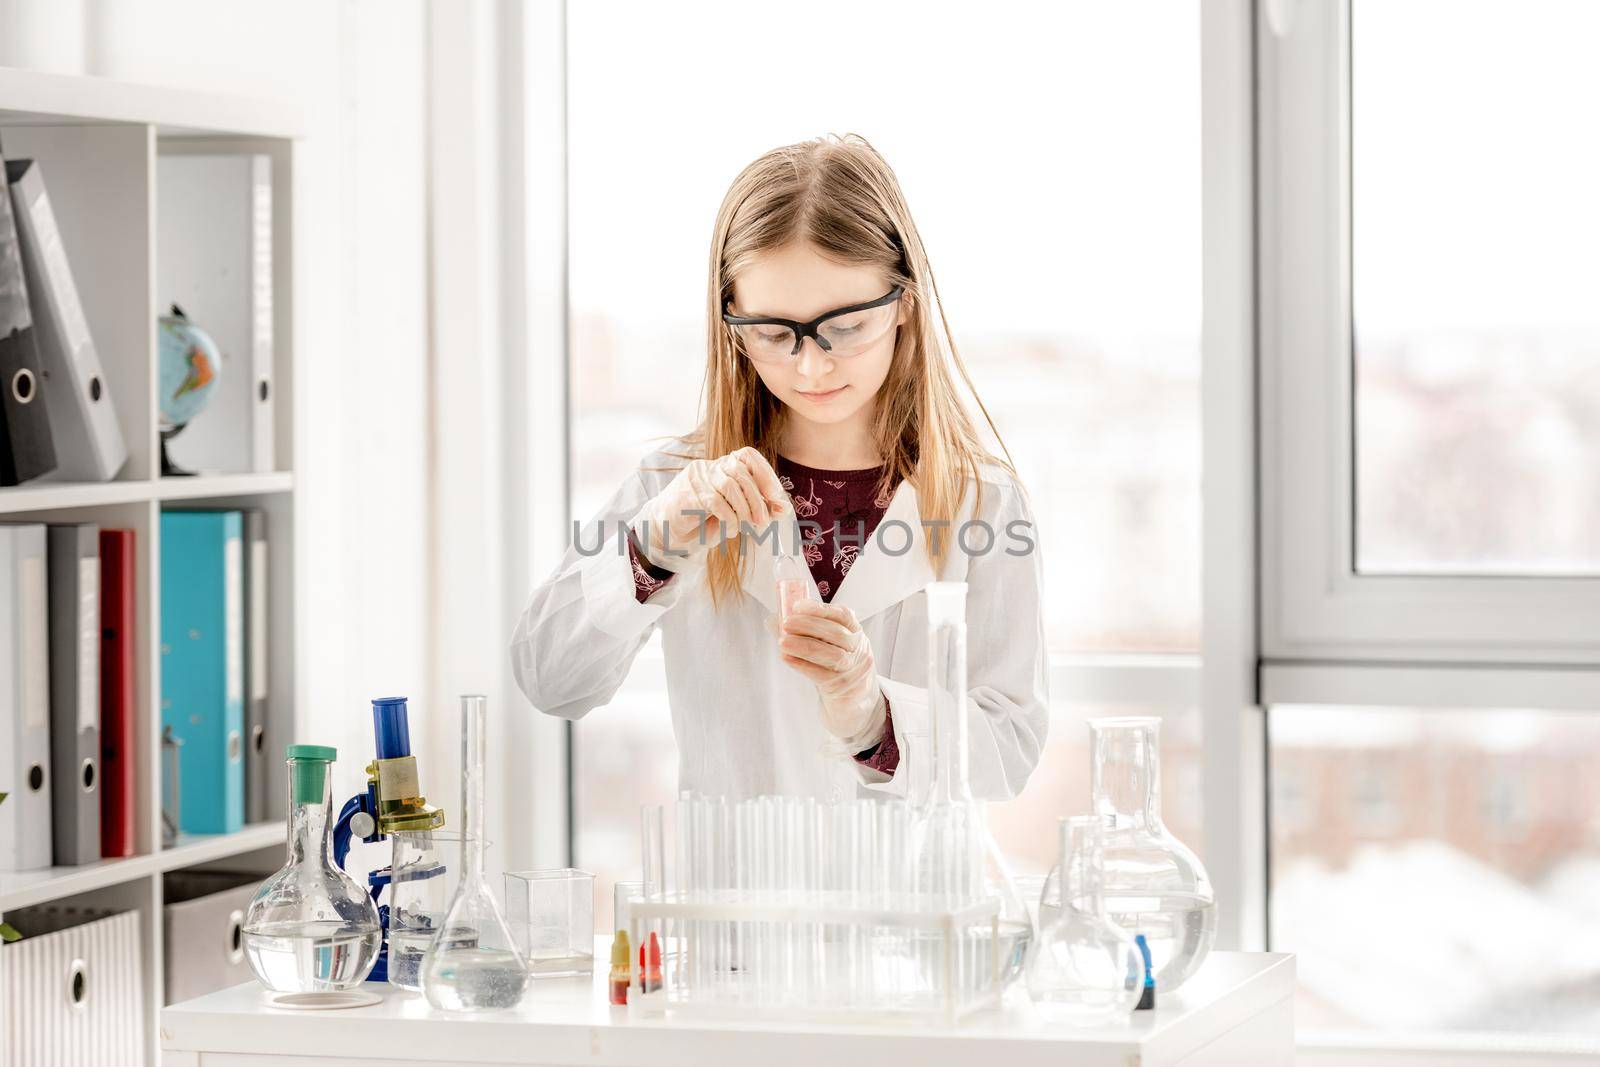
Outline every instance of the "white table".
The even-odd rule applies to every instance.
[[[364,987],[382,993],[383,1003],[359,1009],[299,1012],[269,1007],[262,989],[253,982],[166,1008],[160,1017],[163,1067],[332,1067],[351,1063],[411,1067],[439,1064],[604,1065],[608,1067],[700,1067],[753,1064],[763,1067],[931,1067],[980,1064],[989,1067],[1152,1067],[1159,1065],[1219,1067],[1293,1063],[1294,959],[1290,955],[1216,952],[1185,987],[1160,999],[1154,1011],[1136,1012],[1126,1026],[1083,1030],[1042,1021],[1021,989],[1013,989],[1001,1009],[975,1014],[957,1026],[711,1021],[671,1017],[638,1019],[607,1003],[603,966],[593,978],[539,980],[516,1012],[469,1017],[434,1011],[423,998],[373,982]],[[609,939],[597,939],[596,966],[609,957]]]

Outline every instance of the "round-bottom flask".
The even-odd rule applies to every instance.
[[[291,744],[287,749],[290,807],[288,834],[288,863],[260,886],[250,904],[242,928],[242,941],[248,963],[259,981],[271,991],[287,993],[340,991],[352,988],[364,981],[377,959],[383,936],[378,911],[369,894],[333,862],[331,843],[331,796],[328,769],[337,756],[334,747]]]
[[[1214,892],[1201,860],[1167,830],[1162,822],[1158,738],[1160,720],[1152,716],[1090,719],[1092,805],[1103,826],[1103,896],[1107,917],[1131,936],[1143,934],[1150,949],[1156,986],[1160,994],[1175,990],[1202,965],[1214,942],[1217,922]]]
[[[1054,920],[1042,926],[1028,954],[1025,983],[1040,1014],[1050,1019],[1088,1025],[1104,1023],[1126,1017],[1139,1001],[1144,979],[1143,957],[1131,936],[1105,917],[1102,896],[1102,820],[1095,815],[1061,819],[1061,867],[1066,885],[1065,902]]]

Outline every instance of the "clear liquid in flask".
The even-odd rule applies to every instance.
[[[381,930],[354,929],[337,921],[271,924],[242,931],[242,944],[254,972],[264,985],[277,992],[302,992],[346,989],[362,980],[371,969],[382,940]]]
[[[430,1001],[440,1008],[456,1011],[481,1011],[509,1009],[516,1006],[523,996],[530,977],[525,962],[515,951],[475,948],[452,948],[433,957],[429,966],[426,985]]]

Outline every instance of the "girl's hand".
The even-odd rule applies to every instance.
[[[716,541],[737,536],[744,522],[759,529],[785,510],[788,498],[769,462],[754,448],[746,447],[713,460],[692,460],[635,518],[631,526],[649,562],[670,570],[705,553]]]
[[[778,635],[782,660],[813,682],[820,696],[822,726],[852,753],[864,750],[880,739],[885,723],[885,709],[870,643],[849,608],[808,600],[797,603],[782,622]]]

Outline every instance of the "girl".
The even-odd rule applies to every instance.
[[[810,795],[835,803],[865,787],[903,794],[912,752],[928,738],[925,584],[936,579],[968,582],[970,774],[975,795],[999,799],[1018,793],[1038,760],[1047,727],[1047,667],[1041,613],[1040,564],[1027,501],[1010,467],[986,452],[958,395],[951,365],[971,387],[940,312],[931,267],[890,166],[865,140],[852,135],[806,142],[770,151],[740,173],[721,205],[711,246],[703,422],[693,433],[648,457],[581,531],[556,572],[535,589],[511,640],[514,675],[531,702],[544,712],[574,720],[610,701],[653,629],[661,629],[681,789],[736,798],[771,793]],[[810,599],[776,622],[775,549],[797,546],[810,570]]]

